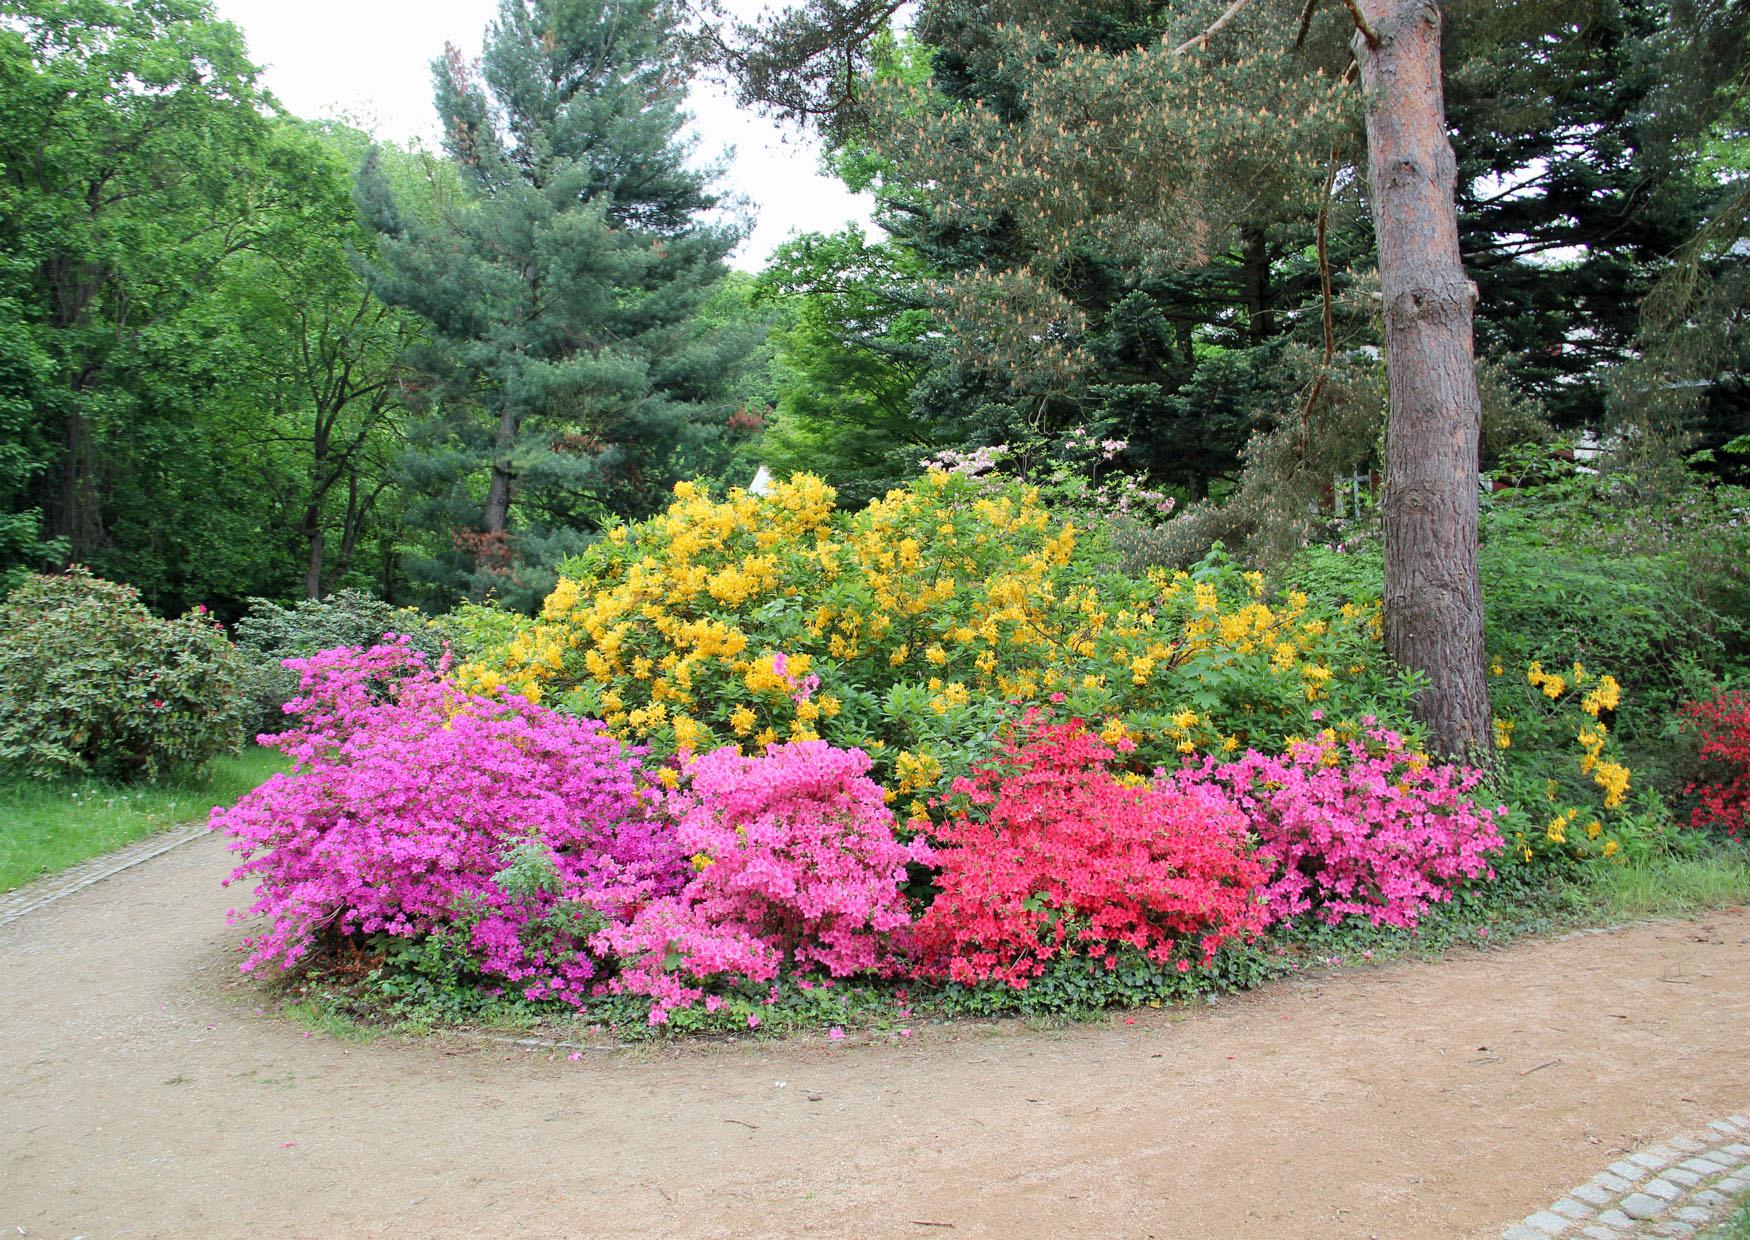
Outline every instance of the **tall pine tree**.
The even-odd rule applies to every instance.
[[[672,479],[699,470],[736,408],[728,385],[746,335],[714,329],[697,316],[725,271],[723,259],[740,238],[736,227],[706,218],[722,206],[707,173],[690,166],[682,106],[688,68],[670,34],[670,14],[661,0],[503,0],[478,64],[468,65],[453,47],[433,65],[447,152],[464,170],[469,192],[428,219],[402,209],[374,160],[360,174],[360,202],[382,235],[373,285],[386,301],[411,308],[429,322],[434,346],[425,360],[448,418],[425,442],[413,472],[445,493],[457,552],[445,584],[525,601],[551,581],[546,569],[612,517],[638,517],[654,509]]]

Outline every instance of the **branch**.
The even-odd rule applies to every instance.
[[[1380,45],[1380,38],[1375,29],[1371,26],[1362,12],[1356,0],[1341,0],[1349,12],[1355,25],[1370,49],[1377,49]]]
[[[1250,0],[1234,0],[1227,9],[1205,30],[1173,49],[1173,55],[1180,55],[1199,45],[1206,47],[1209,39],[1227,25]]]
[[[1309,32],[1311,21],[1319,0],[1307,0],[1300,15],[1297,37],[1295,41],[1295,47],[1297,51],[1301,49]]]

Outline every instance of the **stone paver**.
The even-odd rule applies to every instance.
[[[1537,1211],[1503,1231],[1503,1240],[1546,1240],[1553,1237],[1583,1236],[1591,1240],[1684,1240],[1731,1213],[1736,1195],[1750,1188],[1750,1145],[1743,1140],[1750,1132],[1750,1118],[1737,1114],[1711,1123],[1700,1133],[1674,1137],[1623,1157],[1543,1210]]]

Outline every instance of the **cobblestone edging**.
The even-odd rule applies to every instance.
[[[116,874],[159,856],[208,833],[208,824],[202,820],[152,834],[128,846],[97,856],[63,871],[47,876],[0,896],[0,927],[17,920],[30,912],[80,891]]]
[[[1672,1138],[1625,1157],[1546,1208],[1505,1229],[1502,1240],[1551,1240],[1556,1237],[1592,1240],[1639,1240],[1692,1237],[1710,1224],[1726,1219],[1735,1197],[1750,1190],[1750,1117],[1735,1115],[1691,1136]]]

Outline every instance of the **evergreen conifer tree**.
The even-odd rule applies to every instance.
[[[610,519],[650,513],[673,478],[693,472],[734,411],[727,382],[747,340],[699,321],[698,312],[726,271],[722,261],[741,236],[735,226],[706,218],[724,205],[710,187],[711,174],[690,166],[683,103],[687,66],[670,34],[672,16],[659,0],[503,0],[476,66],[451,47],[434,64],[435,96],[448,152],[463,169],[468,192],[427,219],[402,209],[374,161],[360,176],[360,203],[383,237],[372,283],[384,300],[410,308],[429,321],[434,347],[424,360],[445,418],[427,427],[409,472],[445,496],[457,550],[444,584],[527,602],[551,581],[546,569]]]

